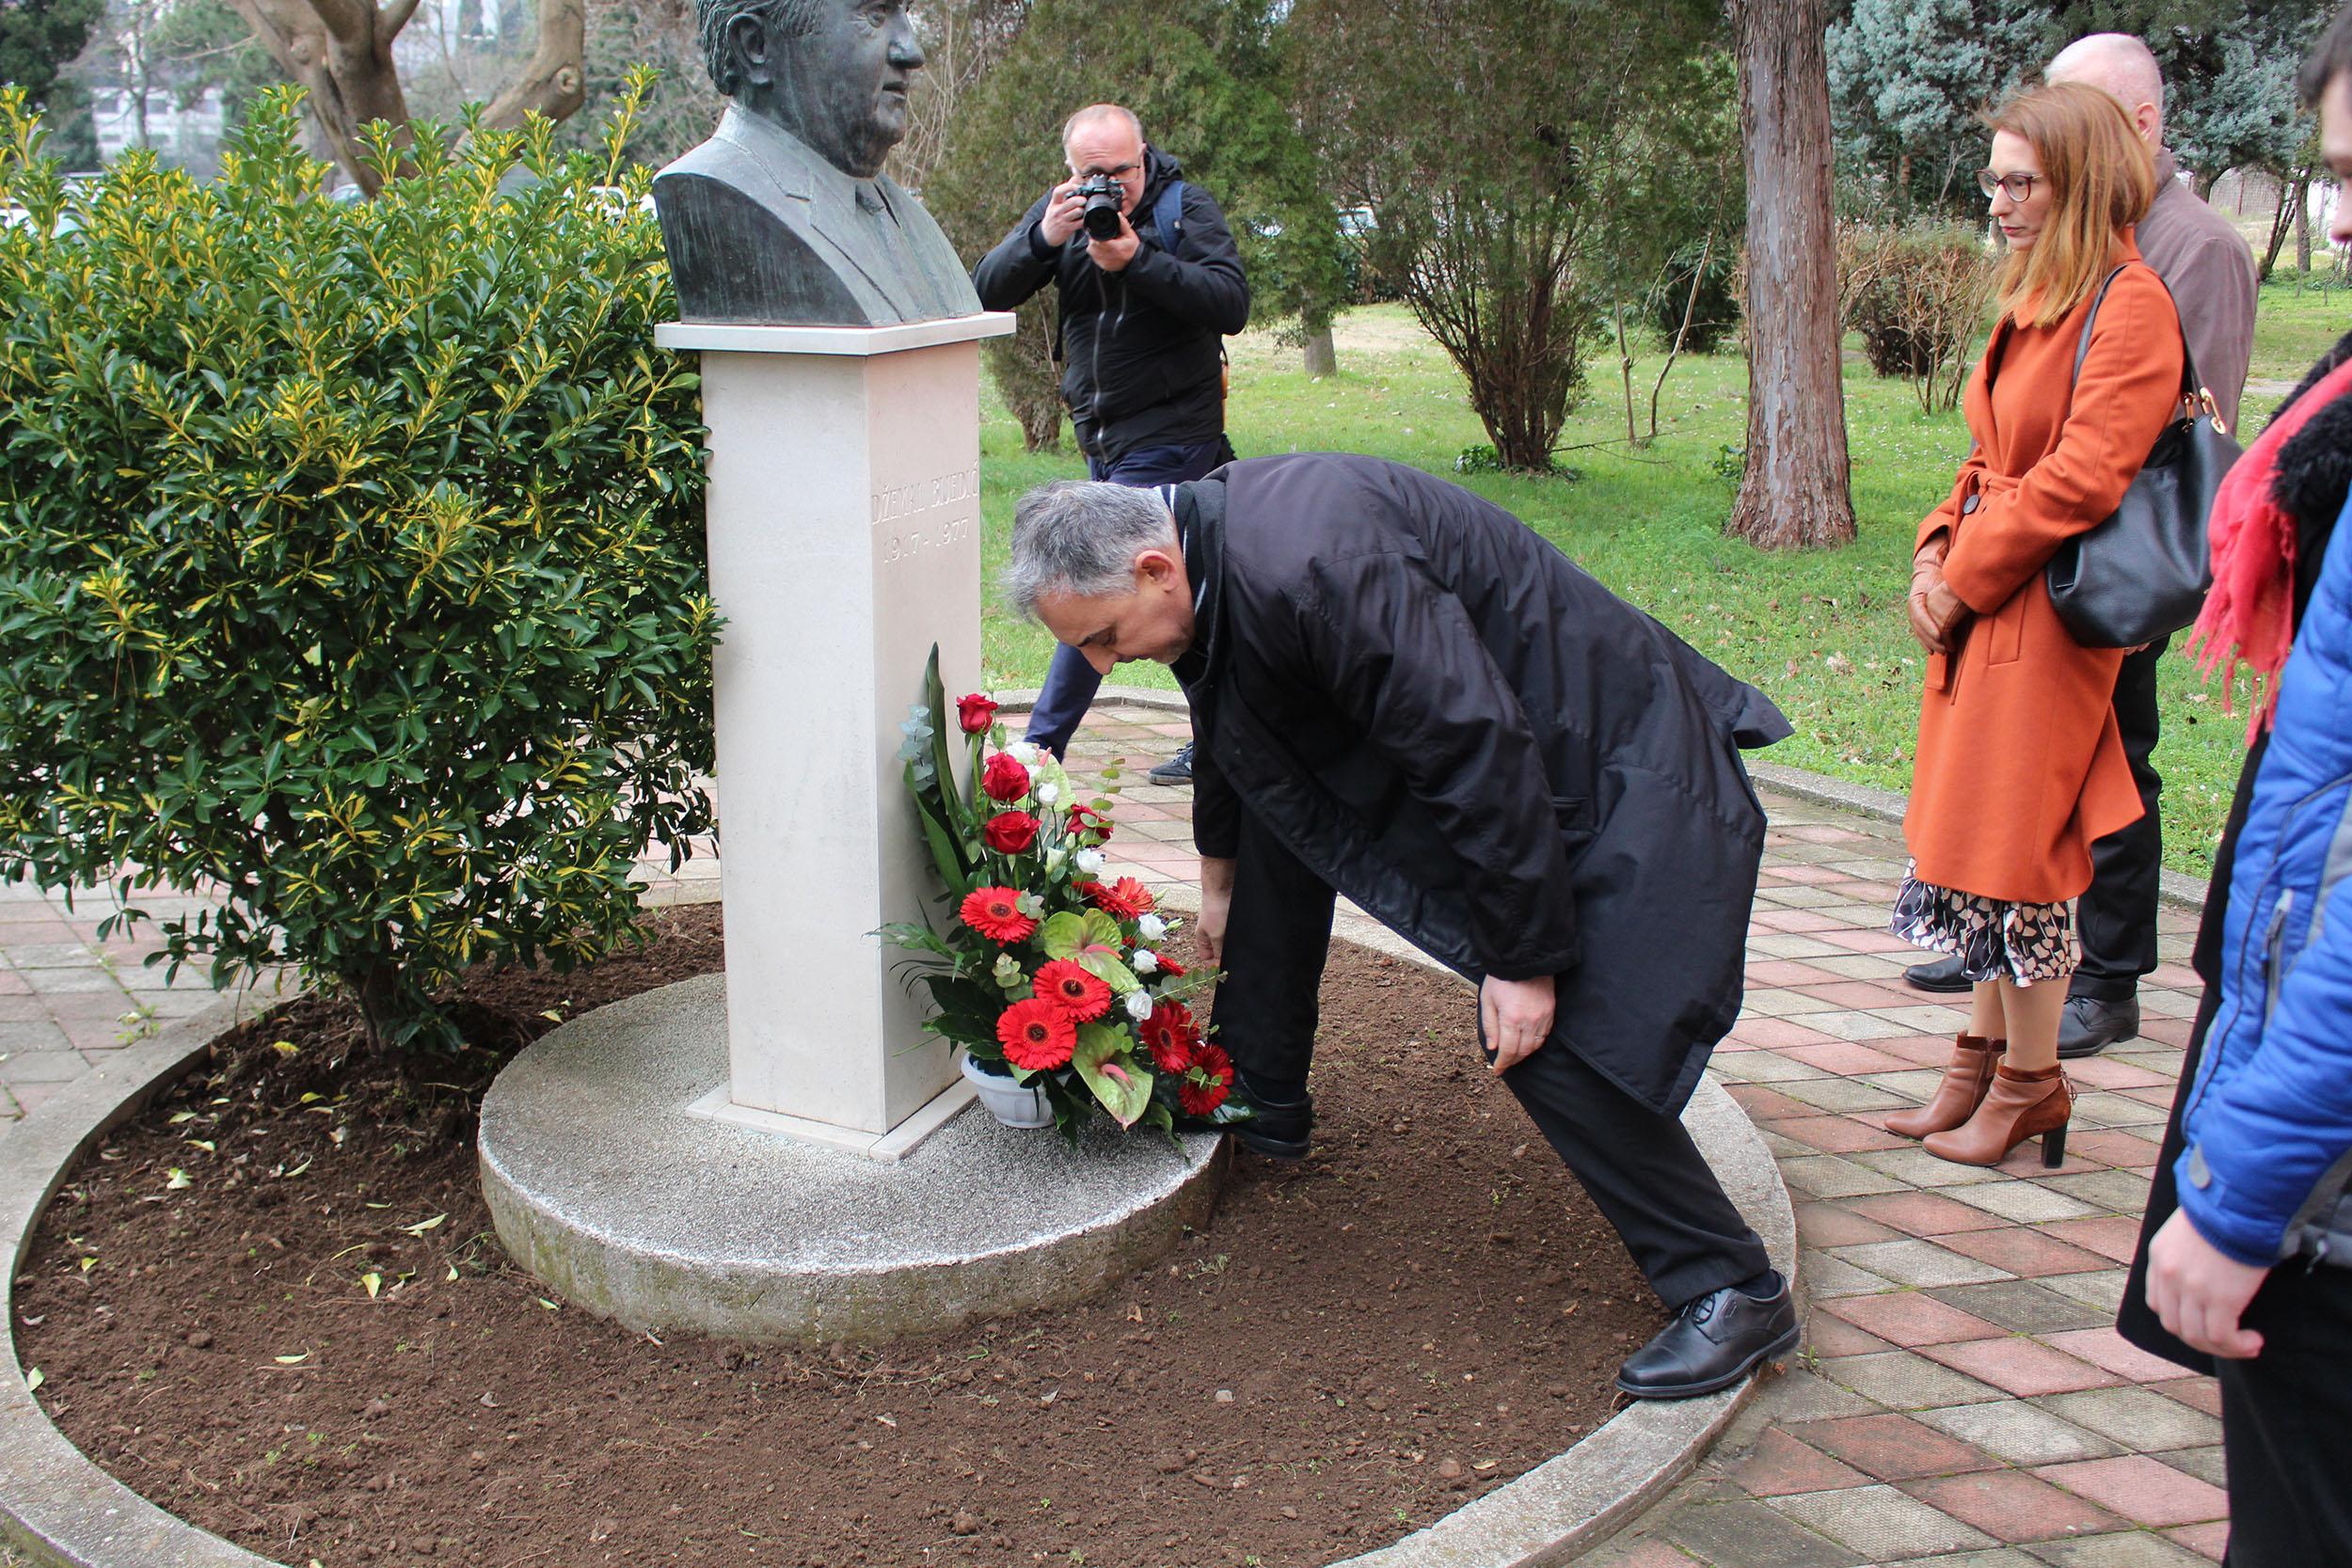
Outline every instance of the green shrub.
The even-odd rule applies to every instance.
[[[1737,246],[1720,241],[1714,245],[1688,244],[1675,251],[1645,302],[1649,323],[1662,343],[1673,345],[1679,332],[1684,352],[1704,355],[1716,353],[1740,325],[1740,309]],[[1699,275],[1695,299],[1692,296],[1694,273]]]
[[[620,165],[632,100],[616,112],[604,156],[555,151],[548,126],[464,136],[424,124],[380,198],[348,205],[322,198],[331,170],[300,151],[297,92],[261,99],[210,186],[136,154],[68,194],[18,93],[0,95],[0,198],[27,209],[0,246],[0,870],[54,887],[112,879],[135,921],[141,890],[201,884],[224,901],[162,926],[170,964],[207,958],[216,977],[285,961],[358,997],[376,1048],[447,1041],[432,992],[469,962],[580,961],[622,939],[637,908],[630,865],[647,844],[707,828],[708,656],[715,626],[701,553],[702,435],[693,361],[654,346],[653,327],[675,311],[657,227],[638,207],[650,175]]]
[[[1960,225],[1930,225],[1902,229],[1879,229],[1851,224],[1840,227],[1838,245],[1841,310],[1844,323],[1862,337],[1867,357],[1879,376],[1911,379],[1926,412],[1948,409],[1959,403],[1970,367],[1968,349],[1987,326],[1999,269],[1979,232]]]

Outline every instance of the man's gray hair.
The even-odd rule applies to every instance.
[[[1178,541],[1173,517],[1153,491],[1104,483],[1064,480],[1033,488],[1016,503],[1010,559],[999,580],[1017,613],[1034,620],[1039,598],[1049,594],[1089,597],[1134,591],[1135,557],[1145,548],[1176,548]]]
[[[1063,128],[1061,141],[1066,150],[1072,138],[1082,126],[1102,119],[1115,119],[1122,122],[1131,129],[1139,144],[1147,140],[1139,118],[1131,110],[1121,105],[1108,103],[1099,103],[1081,108],[1070,117]]]
[[[773,40],[779,42],[806,36],[815,30],[825,0],[697,0],[698,38],[713,84],[722,96],[735,98],[741,86],[740,72],[727,41],[732,23],[743,16],[764,23]]]

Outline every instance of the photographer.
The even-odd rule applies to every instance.
[[[1098,103],[1080,110],[1064,126],[1063,144],[1071,177],[1051,189],[975,268],[974,279],[983,309],[1012,310],[1051,281],[1059,293],[1056,356],[1062,366],[1061,388],[1092,480],[1137,487],[1198,479],[1233,456],[1225,436],[1222,337],[1244,329],[1249,310],[1249,292],[1225,216],[1208,193],[1183,180],[1177,160],[1146,144],[1137,117],[1120,105]],[[1073,650],[1059,648],[1031,717],[1026,738],[1059,756],[1075,730],[1102,679]],[[1188,745],[1177,758],[1151,771],[1155,783],[1184,783],[1190,779]]]

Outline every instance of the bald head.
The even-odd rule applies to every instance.
[[[2122,103],[2142,139],[2153,150],[2163,146],[2164,87],[2159,64],[2150,48],[2137,37],[2118,32],[2089,35],[2071,43],[2050,61],[2043,73],[2050,84],[2075,83],[2102,89]]]
[[[1115,103],[1100,103],[1080,109],[1066,121],[1063,132],[1063,141],[1066,149],[1086,130],[1109,130],[1120,133],[1130,133],[1138,146],[1146,139],[1139,119],[1128,108]]]

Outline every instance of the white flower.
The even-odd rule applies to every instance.
[[[1134,956],[1133,966],[1138,974],[1150,974],[1157,972],[1160,966],[1156,955],[1148,949],[1138,949]]]
[[[1012,742],[1005,748],[1006,752],[1025,767],[1035,765],[1039,755],[1039,749],[1033,744],[1025,741]]]
[[[1060,794],[1060,785],[1049,782],[1038,785],[1034,791],[1036,799],[1041,805],[1052,806],[1058,800]]]
[[[1049,875],[1057,874],[1068,858],[1068,851],[1058,847],[1047,849],[1045,857],[1045,866]]]
[[[1157,913],[1145,913],[1138,918],[1137,924],[1139,934],[1148,942],[1159,942],[1167,932],[1167,924]]]
[[[1100,874],[1106,863],[1105,857],[1101,850],[1094,848],[1083,848],[1075,852],[1073,860],[1077,870],[1090,877]]]
[[[1151,995],[1139,989],[1128,993],[1124,1000],[1124,1006],[1131,1018],[1138,1022],[1148,1020],[1152,1014],[1154,1005]]]

